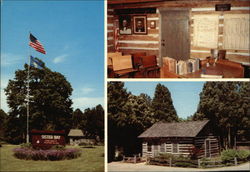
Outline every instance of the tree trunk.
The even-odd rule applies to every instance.
[[[231,148],[231,128],[229,126],[228,133],[228,148]]]

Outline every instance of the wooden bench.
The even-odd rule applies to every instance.
[[[113,56],[112,59],[112,65],[115,79],[116,78],[122,78],[120,77],[130,78],[132,77],[133,79],[135,72],[138,70],[134,69],[133,68],[132,63],[132,59],[131,55],[126,55],[122,56],[120,55],[116,55],[118,56]]]

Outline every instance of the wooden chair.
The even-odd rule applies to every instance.
[[[142,56],[146,56],[146,52],[140,52],[136,53],[133,53],[132,56],[132,60],[133,68],[139,71],[137,73],[136,71],[135,77],[138,78],[142,78],[144,77],[143,74],[142,58]]]
[[[120,52],[112,52],[107,54],[107,59],[108,73],[108,77],[110,78],[114,78],[113,64],[112,59],[113,57],[118,56],[122,56],[122,53]]]
[[[145,77],[150,78],[155,78],[159,77],[160,73],[160,68],[157,64],[156,56],[155,55],[152,55],[148,56],[142,56],[142,64],[144,72],[143,72]]]
[[[146,56],[146,52],[137,52],[139,53],[134,53],[132,54],[132,58],[133,68],[135,69],[139,69],[139,68],[142,64],[142,58],[140,57],[145,56]]]
[[[114,73],[114,77],[118,78],[122,77],[129,78],[134,77],[134,75],[137,70],[135,69],[133,69],[132,63],[132,59],[131,55],[125,55],[123,56],[114,56],[112,59],[112,64]]]

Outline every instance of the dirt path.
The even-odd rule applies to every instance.
[[[151,165],[147,165],[144,163],[137,163],[137,164],[118,162],[113,162],[108,164],[108,171],[113,172],[117,171],[117,172],[121,171],[125,172],[126,171],[140,171],[153,172],[172,171],[187,171],[185,172],[192,171],[250,171],[250,162],[242,164],[238,166],[225,167],[217,168],[204,169],[190,168],[172,167],[167,167]]]

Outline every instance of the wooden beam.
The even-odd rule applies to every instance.
[[[120,4],[118,0],[117,1],[116,3],[109,3],[111,1],[109,0],[108,4],[109,5],[108,8],[120,9],[131,8],[148,8],[152,7],[156,8],[161,7],[187,7],[191,8],[200,7],[214,7],[215,9],[215,4],[230,3],[232,7],[237,6],[249,6],[249,1],[243,0],[226,0],[222,1],[218,0],[213,1],[209,0],[179,0],[171,1],[164,0],[160,1],[152,0],[138,0],[139,2],[134,2],[137,0],[128,1],[123,0],[123,4],[122,1],[122,0],[120,2]],[[112,0],[115,1],[117,0]]]

